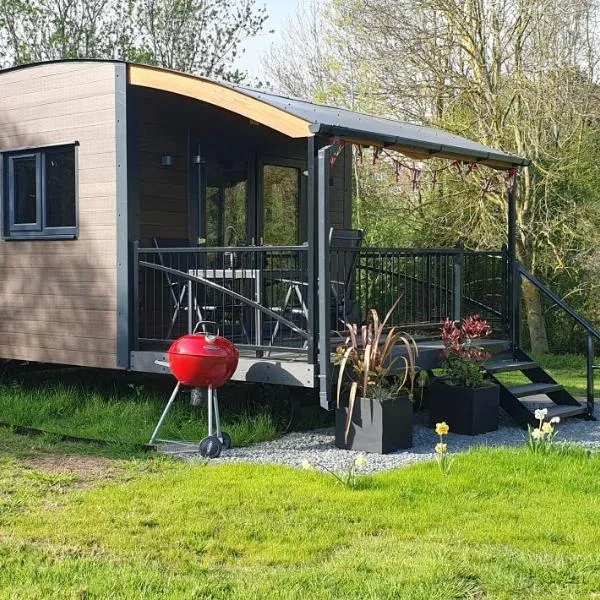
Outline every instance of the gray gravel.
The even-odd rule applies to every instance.
[[[359,452],[345,450],[334,447],[334,429],[326,429],[288,434],[274,441],[258,443],[244,448],[233,448],[222,453],[221,457],[212,460],[211,465],[230,462],[248,462],[278,464],[299,467],[307,460],[315,469],[339,471],[345,468]],[[366,464],[360,472],[371,473],[386,470],[433,458],[433,449],[438,439],[434,431],[427,426],[425,415],[420,414],[416,416],[413,434],[413,445],[411,449],[384,455],[368,454]],[[508,416],[502,413],[499,431],[477,436],[467,436],[450,433],[446,439],[450,453],[462,452],[474,447],[483,446],[515,446],[524,445],[527,433],[514,425]],[[570,419],[559,424],[557,440],[578,443],[590,448],[600,449],[600,421],[587,421],[579,419]],[[170,446],[163,450],[186,460],[196,460],[202,458],[195,452],[190,452],[190,447]]]

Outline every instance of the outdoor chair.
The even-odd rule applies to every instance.
[[[167,333],[166,339],[170,339],[171,335],[177,324],[179,315],[188,311],[189,304],[186,299],[188,288],[185,281],[175,279],[170,273],[164,272],[164,275],[173,305],[173,313]],[[176,268],[171,264],[165,264],[164,256],[160,249],[173,248],[190,248],[189,240],[185,239],[159,238],[155,236],[152,240],[154,247],[159,251],[157,254],[160,265],[164,267],[169,267]],[[199,321],[203,321],[203,316],[199,306],[194,298],[193,304],[196,315]]]
[[[353,297],[352,291],[359,254],[364,238],[364,230],[350,230],[330,228],[329,240],[331,263],[330,281],[331,291],[331,326],[333,330],[341,329],[345,329],[347,323],[360,323],[361,315],[359,304]],[[278,279],[279,283],[287,284],[288,288],[282,306],[270,309],[281,314],[297,315],[307,319],[308,313],[305,297],[308,286],[308,280],[290,279]],[[275,345],[275,340],[279,330],[279,322],[276,322],[271,338],[271,345]],[[293,306],[294,297],[298,302],[297,306]]]
[[[345,329],[347,323],[359,323],[361,319],[361,313],[359,304],[353,296],[353,291],[359,255],[364,239],[364,230],[337,229],[331,228],[329,239],[331,258],[331,324],[333,330],[337,330],[334,324],[341,325],[341,329]]]

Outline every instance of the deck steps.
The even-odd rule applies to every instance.
[[[536,408],[546,408],[547,412],[546,420],[555,417],[566,418],[587,416],[587,408],[573,396],[547,372],[522,351],[518,350],[514,353],[503,353],[495,355],[490,361],[483,365],[490,377],[500,386],[500,403],[503,409],[522,427],[539,425],[534,413]],[[504,381],[499,376],[503,373],[519,373],[530,382],[517,384]],[[547,403],[543,404],[532,401],[531,396],[547,396]]]

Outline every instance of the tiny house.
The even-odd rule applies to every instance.
[[[428,250],[365,247],[361,232],[352,229],[352,145],[393,149],[418,160],[439,157],[506,170],[526,165],[528,161],[440,130],[403,123],[152,67],[115,61],[65,60],[0,70],[0,182],[2,237],[0,244],[0,358],[148,372],[165,370],[157,363],[175,337],[199,328],[214,327],[237,344],[242,357],[235,379],[318,388],[323,406],[330,406],[331,355],[348,321],[361,322],[370,307],[385,312],[399,296],[404,297],[391,322],[420,331],[437,326],[444,317],[477,311],[492,321],[509,342],[514,335],[514,287],[510,284],[514,253],[514,210],[508,247],[494,252],[468,252],[459,248]],[[434,345],[429,355],[424,346],[423,361],[434,360]]]

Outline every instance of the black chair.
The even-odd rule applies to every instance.
[[[166,339],[169,339],[177,323],[180,313],[187,312],[190,303],[186,302],[186,296],[188,292],[188,288],[184,280],[177,280],[169,272],[163,272],[172,301],[173,305],[173,312]],[[154,246],[157,250],[169,248],[190,248],[189,240],[185,239],[162,238],[154,237],[152,240]],[[193,302],[193,308],[199,321],[204,320],[200,307],[194,297]],[[160,265],[165,267],[176,268],[171,264],[165,264],[163,253],[159,252],[157,254]],[[187,264],[183,268],[187,273]]]
[[[360,307],[353,293],[356,274],[356,268],[364,238],[364,230],[351,230],[330,228],[329,240],[331,261],[331,309],[332,329],[336,329],[334,323],[341,325],[344,330],[347,323],[361,323]]]

